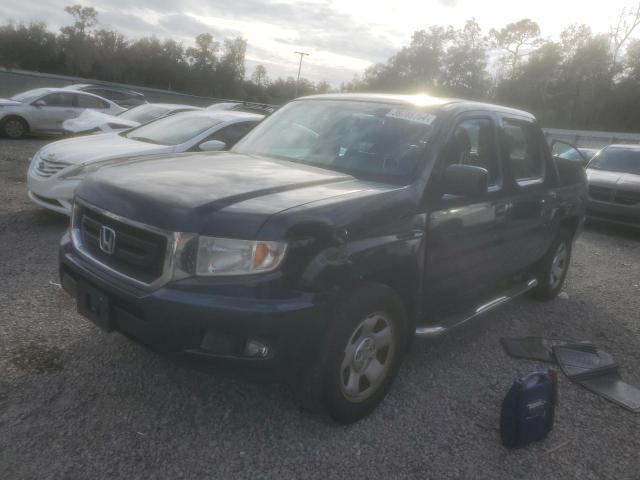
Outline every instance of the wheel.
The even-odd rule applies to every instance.
[[[312,410],[324,409],[336,422],[347,424],[360,420],[373,411],[385,397],[396,375],[405,353],[407,344],[407,323],[402,302],[394,291],[382,284],[367,284],[351,292],[338,306],[324,345],[313,365],[302,374],[298,391],[307,392],[301,399],[305,408]]]
[[[5,136],[11,139],[18,139],[24,137],[28,131],[28,126],[26,122],[22,118],[18,117],[9,117],[2,122],[2,130]]]
[[[559,294],[562,288],[569,268],[571,253],[572,235],[568,230],[562,229],[542,261],[537,276],[538,284],[532,292],[533,296],[540,300],[552,300]]]

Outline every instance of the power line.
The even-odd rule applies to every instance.
[[[293,53],[300,55],[300,59],[298,73],[295,88],[294,98],[297,98],[298,94],[298,89],[300,78],[302,64],[303,58],[304,56],[308,56],[311,54],[297,51]]]

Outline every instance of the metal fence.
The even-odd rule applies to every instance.
[[[601,148],[614,143],[640,143],[640,133],[605,132],[597,131],[567,130],[561,129],[543,129],[545,136],[549,142],[555,139],[568,142],[578,147],[595,148]]]
[[[26,90],[43,87],[62,87],[76,83],[87,83],[99,85],[114,86],[130,88],[145,95],[146,101],[158,103],[175,103],[199,106],[206,106],[225,100],[214,98],[197,96],[166,90],[100,81],[91,79],[28,71],[0,68],[0,98],[6,98]]]

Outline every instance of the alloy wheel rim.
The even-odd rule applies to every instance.
[[[16,120],[8,120],[5,124],[5,131],[9,137],[15,138],[19,137],[23,135],[25,130],[23,125],[20,121]]]
[[[564,242],[559,245],[553,258],[551,267],[550,276],[550,284],[553,289],[557,288],[560,283],[561,282],[568,263],[568,253],[567,248]]]
[[[371,397],[381,386],[388,374],[395,352],[395,333],[389,315],[380,311],[369,315],[360,322],[353,332],[344,350],[344,357],[340,367],[340,385],[343,395],[352,402],[361,402]]]

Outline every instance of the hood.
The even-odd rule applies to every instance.
[[[589,184],[590,185],[612,188],[623,188],[627,190],[633,190],[640,191],[640,175],[630,173],[610,171],[597,169],[588,168],[586,172]]]
[[[117,125],[122,128],[134,127],[140,124],[134,121],[123,119],[118,116],[111,115],[87,109],[86,109],[76,118],[65,120],[63,123],[63,127],[65,131],[76,133],[89,131],[101,127],[102,125],[113,124]]]
[[[235,238],[254,238],[267,219],[278,213],[328,199],[364,195],[389,188],[358,180],[345,174],[286,161],[227,152],[187,154],[161,158],[142,159],[115,166],[108,166],[87,177],[76,189],[77,196],[94,205],[127,218],[171,231],[193,232]]]
[[[39,155],[41,159],[76,165],[84,165],[119,157],[158,153],[171,152],[174,147],[148,143],[125,138],[116,133],[106,133],[62,140],[47,145],[40,150]]]
[[[13,106],[22,105],[21,102],[16,101],[4,98],[0,98],[0,106]]]

